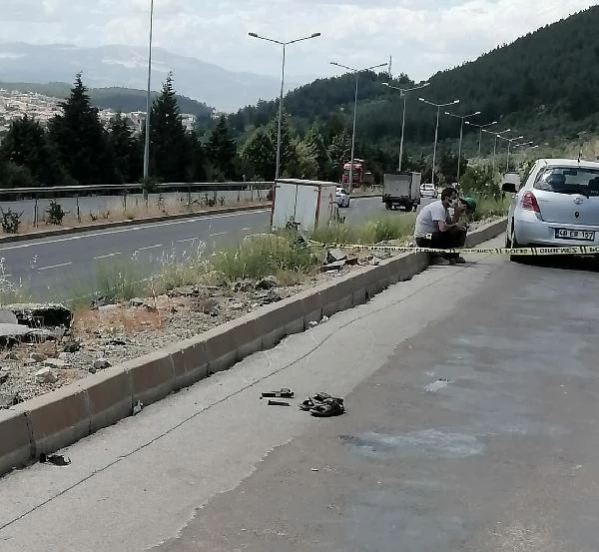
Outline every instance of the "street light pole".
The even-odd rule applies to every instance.
[[[353,173],[355,149],[355,144],[357,120],[358,90],[359,92],[359,73],[368,71],[382,67],[388,67],[388,62],[362,69],[357,69],[340,64],[336,62],[330,62],[331,65],[343,68],[355,73],[355,90],[352,127],[351,150],[351,154],[349,174],[348,191],[351,194],[353,187]]]
[[[350,168],[348,184],[348,193],[351,194],[353,187],[353,173],[355,150],[356,124],[357,126],[357,107],[358,103],[359,81],[359,72],[355,72],[355,86],[354,107],[353,111],[352,132],[351,144],[350,159]]]
[[[514,142],[520,140],[524,138],[525,137],[521,136],[514,138],[504,138],[499,134],[497,134],[497,138],[508,142],[506,161],[506,172],[509,171],[509,161],[511,145]]]
[[[283,106],[284,87],[285,75],[286,49],[286,44],[282,44],[281,82],[279,100],[279,104],[277,128],[277,144],[276,153],[275,176],[275,183],[279,178],[280,174],[281,154],[282,128]]]
[[[147,81],[146,115],[145,128],[144,158],[143,171],[143,175],[144,183],[146,183],[149,176],[149,160],[150,138],[150,123],[151,101],[151,82],[152,60],[153,21],[154,4],[154,0],[150,0],[150,17],[149,40],[148,70]]]
[[[447,106],[458,104],[461,100],[457,99],[451,102],[443,104],[436,104],[427,100],[423,98],[417,98],[422,102],[432,106],[437,109],[437,113],[435,131],[434,147],[433,152],[431,182],[434,186],[435,182],[435,176],[436,154],[438,137],[438,133],[440,114],[440,109],[443,107],[449,107]]]
[[[285,42],[280,41],[262,36],[255,33],[251,32],[247,34],[253,38],[263,40],[277,44],[282,47],[282,55],[281,78],[278,113],[277,134],[276,156],[275,175],[275,181],[279,179],[280,175],[281,157],[282,121],[283,113],[283,103],[285,76],[286,54],[286,47],[291,44],[319,37],[322,33],[314,33],[311,35]]]
[[[492,162],[492,168],[493,174],[495,173],[496,161],[496,157],[497,139],[501,137],[504,134],[511,132],[511,128],[509,128],[503,131],[497,132],[495,132],[489,131],[485,129],[481,129],[481,131],[490,134],[494,135],[494,144]]]
[[[445,112],[446,115],[456,118],[460,119],[460,131],[459,146],[457,168],[457,182],[459,183],[461,164],[462,141],[463,139],[463,129],[464,123],[467,118],[473,117],[482,114],[478,111],[464,116],[460,116],[449,112]]]
[[[405,130],[405,126],[407,103],[407,93],[412,91],[421,89],[426,87],[431,84],[427,82],[416,87],[405,89],[398,87],[393,86],[388,83],[381,83],[385,86],[392,89],[400,91],[400,97],[403,97],[402,122],[399,155],[398,172],[401,173],[402,167],[403,154],[404,142]]]
[[[492,126],[498,123],[498,121],[494,121],[490,123],[482,125],[478,125],[467,121],[466,122],[467,125],[477,127],[479,130],[478,156],[480,160],[481,154],[482,134],[485,128]]]

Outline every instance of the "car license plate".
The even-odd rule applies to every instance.
[[[560,239],[573,240],[588,241],[593,242],[595,239],[595,232],[593,231],[580,230],[562,229],[555,229],[556,238]]]

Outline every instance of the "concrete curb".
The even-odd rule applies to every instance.
[[[42,452],[49,453],[69,445],[132,414],[132,406],[140,399],[146,406],[219,371],[226,370],[244,358],[258,351],[274,347],[285,336],[302,332],[309,327],[311,322],[363,303],[392,284],[412,278],[429,266],[426,253],[406,253],[383,261],[377,266],[365,268],[268,306],[180,343],[108,369],[55,391],[0,412],[0,475],[37,459]],[[499,235],[505,229],[506,218],[477,230],[468,236],[466,246],[472,247]]]
[[[74,227],[62,228],[32,233],[20,234],[5,236],[0,238],[0,248],[3,244],[71,235],[122,227],[131,227],[160,222],[165,222],[193,218],[199,218],[222,214],[250,211],[254,211],[266,209],[271,207],[271,202],[264,202],[263,204],[243,207],[228,207],[222,208],[218,207],[208,211],[203,211],[192,213],[185,213],[153,217],[136,220],[129,220]]]

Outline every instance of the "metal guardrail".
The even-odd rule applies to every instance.
[[[68,186],[42,187],[0,188],[0,199],[11,200],[29,198],[43,198],[64,197],[67,193],[69,197],[99,195],[106,195],[111,192],[120,195],[125,195],[137,193],[143,193],[143,185],[139,183],[125,184],[76,185]],[[222,191],[255,190],[269,190],[275,182],[261,181],[247,182],[193,182],[161,183],[156,185],[151,193],[172,192]]]

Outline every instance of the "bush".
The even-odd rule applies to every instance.
[[[460,185],[465,196],[476,196],[481,199],[491,199],[498,200],[502,197],[502,193],[497,175],[493,173],[492,168],[487,165],[482,167],[468,167],[461,178]]]
[[[312,234],[311,238],[315,241],[326,244],[373,244],[385,241],[402,239],[410,237],[413,233],[415,218],[415,214],[410,214],[398,216],[390,215],[368,220],[358,225],[349,225],[341,223],[334,223],[324,227],[316,229]]]
[[[35,180],[30,170],[26,167],[10,162],[9,162],[4,165],[0,166],[0,183],[3,188],[11,188],[32,187],[36,186]]]
[[[246,239],[236,247],[215,252],[210,260],[211,268],[222,276],[223,280],[232,281],[248,278],[255,279],[276,274],[281,271],[305,271],[315,264],[316,260],[309,248],[298,246],[290,237],[270,234],[265,234]]]
[[[1,220],[1,224],[3,232],[9,234],[14,234],[18,233],[21,223],[21,218],[24,212],[18,213],[14,212],[9,208],[6,212],[0,207]]]
[[[62,225],[63,220],[67,213],[63,210],[61,205],[55,200],[51,200],[50,204],[46,212],[47,216],[47,223],[53,225]]]

